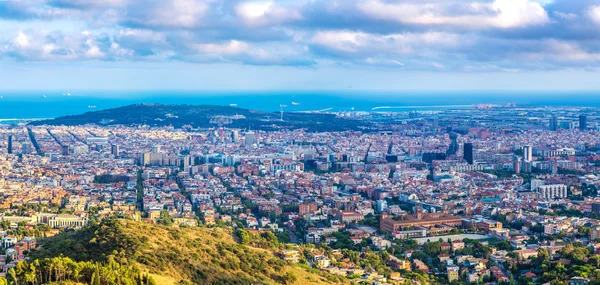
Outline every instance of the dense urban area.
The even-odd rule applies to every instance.
[[[369,284],[600,284],[600,199],[598,195],[600,162],[600,108],[523,107],[510,105],[474,105],[469,109],[398,112],[385,111],[332,113],[339,119],[369,123],[370,129],[325,132],[275,126],[273,130],[231,127],[231,118],[215,115],[209,128],[153,126],[147,124],[115,125],[89,124],[75,126],[0,124],[0,235],[4,254],[0,256],[0,284],[39,284],[71,280],[93,284],[162,284],[147,274],[153,273],[149,266],[157,261],[138,260],[147,267],[129,269],[119,259],[119,249],[105,260],[86,257],[99,262],[91,265],[69,253],[41,262],[35,260],[54,245],[77,252],[64,235],[95,235],[92,244],[103,238],[97,232],[115,227],[115,232],[149,224],[182,236],[186,230],[203,229],[209,231],[221,229],[245,248],[256,248],[275,256],[273,265],[298,267],[330,283]],[[308,278],[294,270],[270,279],[282,284],[308,284]],[[234,268],[216,259],[214,263],[233,272],[252,271],[252,268]],[[132,283],[107,280],[108,270]],[[77,277],[67,268],[79,268],[82,277]],[[243,125],[244,116],[236,116],[236,125]],[[177,250],[169,258],[174,259],[183,251]],[[286,114],[282,112],[279,120],[286,121]]]

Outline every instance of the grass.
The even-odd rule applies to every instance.
[[[269,250],[255,248],[239,244],[234,240],[230,230],[219,228],[177,228],[127,220],[119,220],[115,222],[104,222],[78,232],[59,235],[42,241],[42,250],[36,253],[38,257],[51,257],[60,254],[79,260],[87,260],[93,256],[102,261],[101,256],[115,255],[121,260],[136,263],[142,271],[149,272],[157,284],[299,284],[317,285],[334,283],[327,280],[328,275],[320,272],[313,272],[296,265],[289,264],[277,257]],[[102,239],[103,235],[111,238]]]

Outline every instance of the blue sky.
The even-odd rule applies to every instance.
[[[28,90],[45,89],[68,90],[139,90],[162,89],[211,90],[345,90],[350,89],[399,91],[410,90],[600,90],[600,0],[405,0],[260,0],[256,1],[224,0],[0,0],[0,90]]]

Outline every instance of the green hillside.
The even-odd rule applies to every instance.
[[[340,118],[333,114],[317,113],[303,113],[285,112],[282,122],[280,112],[265,112],[227,106],[203,105],[176,105],[154,104],[135,104],[111,109],[89,112],[83,114],[59,117],[54,119],[31,122],[32,125],[82,125],[87,124],[110,125],[133,125],[142,124],[152,126],[173,126],[177,128],[187,125],[197,128],[208,128],[218,126],[220,121],[226,127],[258,130],[305,129],[311,131],[331,131],[362,130],[371,129],[373,125],[368,122],[350,119]],[[216,118],[232,118],[238,116],[230,121],[226,120],[216,120]]]
[[[22,262],[14,275],[22,280],[29,274],[32,281],[36,279],[33,275],[43,276],[35,284],[47,283],[55,280],[60,284],[73,284],[77,281],[86,284],[250,284],[337,284],[347,282],[344,278],[328,275],[311,269],[289,264],[277,257],[269,250],[253,248],[237,243],[228,229],[214,228],[176,228],[126,220],[108,219],[97,225],[93,225],[78,231],[65,233],[41,241],[41,248],[30,255],[38,264],[38,270],[32,273],[30,269],[33,263]],[[74,275],[73,268],[82,268]],[[63,268],[57,272],[58,267]]]

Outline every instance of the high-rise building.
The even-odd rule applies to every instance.
[[[538,198],[546,199],[551,200],[549,199],[566,198],[567,196],[567,186],[563,184],[553,184],[551,185],[543,185],[538,187],[538,194],[539,192]]]
[[[31,151],[31,144],[26,142],[22,144],[22,153],[25,154],[29,154]]]
[[[9,135],[8,137],[8,141],[7,152],[8,154],[12,154],[12,135]]]
[[[111,147],[111,153],[114,157],[118,157],[120,153],[119,146],[115,144],[112,144]]]
[[[65,156],[69,155],[69,147],[68,145],[65,145],[61,146],[61,151],[63,156]]]
[[[527,162],[531,162],[532,160],[532,147],[528,145],[527,145],[523,147],[523,159]]]
[[[556,116],[554,115],[552,115],[549,122],[549,129],[552,131],[556,131],[558,128],[558,120]]]
[[[574,122],[570,121],[563,121],[559,122],[560,129],[561,128],[566,129],[574,129]]]
[[[579,115],[579,126],[580,130],[586,130],[587,128],[587,116],[585,115]]]
[[[255,142],[255,136],[254,132],[250,131],[245,134],[245,144],[246,146],[250,146],[254,144]]]
[[[463,149],[464,151],[463,156],[466,161],[470,164],[473,164],[473,144],[471,143],[464,143],[464,147]]]
[[[513,161],[513,171],[517,174],[519,174],[521,171],[521,161],[520,157],[515,157]]]
[[[233,130],[231,134],[233,143],[238,143],[239,141],[239,134],[237,130]]]

